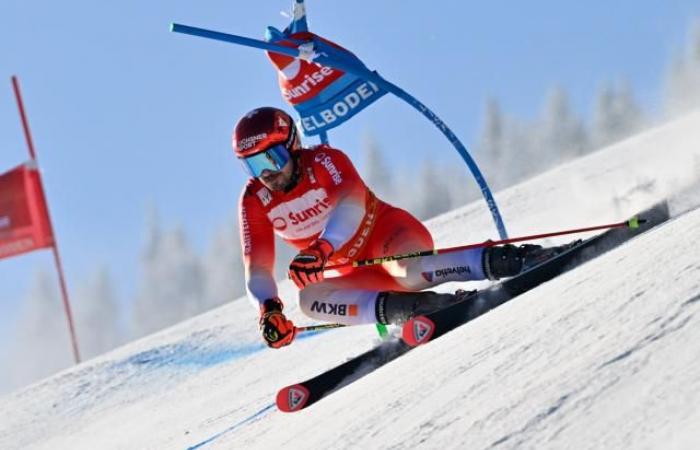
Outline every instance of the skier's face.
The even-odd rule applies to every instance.
[[[293,176],[293,159],[290,159],[281,170],[277,171],[264,170],[260,176],[258,177],[264,186],[273,191],[284,191],[291,181]]]

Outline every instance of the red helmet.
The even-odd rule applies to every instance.
[[[261,107],[251,111],[241,118],[236,125],[233,133],[232,142],[235,154],[239,158],[245,158],[264,151],[277,144],[282,144],[290,151],[296,150],[298,146],[296,126],[291,116],[282,110],[271,107]]]

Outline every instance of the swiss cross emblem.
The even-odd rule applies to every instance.
[[[263,206],[267,206],[268,204],[272,202],[272,195],[270,191],[266,188],[264,187],[258,191],[257,195],[263,204]]]

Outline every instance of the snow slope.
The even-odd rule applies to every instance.
[[[245,301],[237,301],[0,398],[0,448],[85,449],[142,448],[320,448],[700,448],[700,231],[700,209],[680,214],[699,200],[676,194],[676,219],[522,296],[424,347],[417,349],[300,413],[290,415],[277,412],[272,404],[278,388],[313,375],[377,344],[373,327],[353,327],[305,337],[284,350],[270,351],[261,344],[256,330],[256,311]],[[682,189],[700,174],[700,114],[694,114],[573,162],[496,195],[511,235],[618,221]],[[453,245],[496,237],[489,213],[481,201],[432,220],[429,224],[439,245]],[[286,281],[281,292],[289,304],[296,294]],[[293,307],[290,314],[300,325],[308,322]]]

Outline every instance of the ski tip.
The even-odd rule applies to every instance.
[[[413,347],[427,343],[432,337],[436,329],[434,322],[425,316],[418,316],[409,320],[403,325],[402,336],[403,341],[410,346]]]
[[[298,384],[289,386],[282,389],[277,393],[276,402],[277,406],[280,411],[289,413],[298,411],[304,408],[308,401],[310,396],[309,390],[301,384]]]
[[[170,32],[174,32],[175,24],[171,22],[169,26],[169,30]]]

